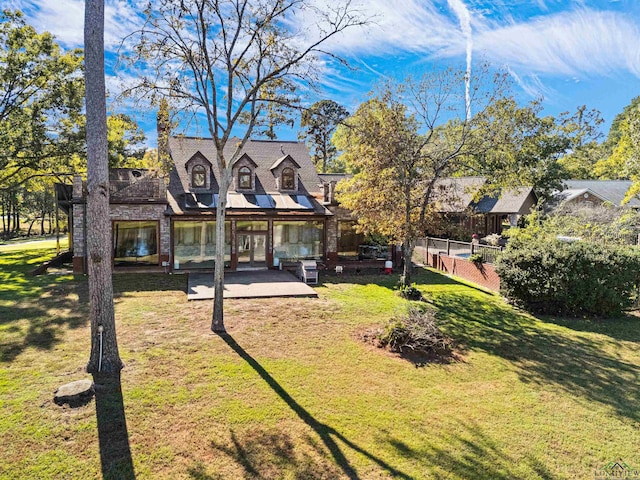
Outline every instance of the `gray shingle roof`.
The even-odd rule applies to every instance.
[[[503,189],[500,193],[494,196],[485,196],[473,203],[473,198],[476,193],[486,182],[485,177],[451,177],[439,180],[436,184],[436,191],[434,196],[440,203],[439,211],[446,213],[459,213],[470,210],[480,213],[506,214],[517,213],[522,214],[529,213],[530,206],[537,201],[533,188],[529,186],[525,186],[507,189]]]
[[[304,143],[291,141],[249,140],[242,151],[244,155],[248,155],[255,164],[255,190],[248,193],[256,195],[272,195],[281,196],[276,184],[276,178],[271,170],[275,164],[280,164],[288,155],[299,167],[298,172],[298,192],[290,192],[295,195],[302,195],[321,198],[320,179],[311,160],[307,147]],[[211,188],[208,194],[217,194],[220,174],[217,164],[215,144],[212,139],[185,137],[170,137],[169,142],[169,150],[175,166],[170,174],[169,192],[175,201],[171,203],[174,211],[178,212],[185,209],[185,196],[189,191],[189,178],[186,167],[187,162],[196,155],[200,154],[210,162],[212,166]],[[230,158],[237,143],[237,139],[230,139],[225,150],[226,158]],[[313,205],[316,213],[325,213],[325,209],[314,201]],[[230,190],[230,194],[234,194],[234,190]]]
[[[564,185],[566,190],[589,190],[599,197],[616,205],[622,205],[622,202],[627,192],[632,185],[632,181],[628,180],[565,180]],[[640,207],[640,200],[637,198],[632,198],[626,205],[637,208]]]
[[[530,196],[533,195],[533,204],[537,201],[532,187],[520,187],[515,189],[506,189],[500,192],[500,194],[494,197],[486,196],[482,198],[473,206],[474,210],[480,213],[509,214],[513,213],[528,214],[531,204]]]

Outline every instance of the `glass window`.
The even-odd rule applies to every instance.
[[[337,253],[339,259],[349,260],[354,259],[352,260],[358,259],[358,251],[359,245],[364,243],[364,234],[358,233],[356,232],[355,227],[356,222],[348,221],[338,221],[338,249]]]
[[[282,172],[281,177],[282,175],[282,189],[291,190],[295,189],[294,172],[292,168],[285,168]]]
[[[159,260],[157,246],[157,240],[158,222],[154,221],[118,221],[113,224],[114,263],[116,266],[137,265],[158,265]]]
[[[238,171],[238,188],[243,189],[252,189],[252,176],[251,171],[249,167],[243,166]]]
[[[192,175],[192,187],[201,188],[206,187],[206,170],[204,166],[200,165],[193,166]]]
[[[193,268],[214,268],[214,263],[216,240],[216,221],[176,221],[173,225],[174,247],[174,268],[178,269]],[[229,266],[231,257],[231,230],[229,222],[225,222],[225,266]]]
[[[268,229],[268,225],[267,221],[236,221],[236,229],[240,231],[245,231],[249,230],[254,231],[265,231]]]
[[[306,222],[296,221],[275,221],[273,229],[273,245],[274,263],[276,262],[275,258],[291,260],[308,259],[312,259],[321,260],[323,256],[323,240],[324,226],[323,222],[311,221]]]

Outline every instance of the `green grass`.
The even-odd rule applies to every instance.
[[[440,313],[444,330],[459,342],[458,361],[421,367],[360,342],[359,332],[385,321],[406,305],[393,291],[398,277],[377,275],[323,277],[318,299],[271,299],[226,301],[227,338],[210,333],[211,302],[186,302],[185,275],[114,275],[116,313],[120,352],[126,366],[122,373],[122,395],[131,459],[137,478],[327,478],[548,479],[593,478],[594,470],[622,457],[631,466],[640,467],[637,433],[640,423],[640,323],[635,316],[614,320],[569,320],[534,317],[505,305],[500,298],[430,271],[420,271],[415,282]],[[65,275],[27,276],[28,271],[52,254],[51,249],[23,247],[0,251],[0,433],[0,478],[93,478],[102,476],[95,401],[75,409],[53,405],[52,392],[61,384],[81,378],[89,350],[86,277]],[[124,476],[117,468],[107,478]]]

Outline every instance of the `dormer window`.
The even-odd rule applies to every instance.
[[[290,192],[298,190],[299,186],[298,184],[299,180],[297,171],[302,167],[289,155],[285,155],[285,156],[275,161],[273,165],[270,168],[275,180],[276,188],[280,191],[285,191]]]
[[[295,174],[293,168],[284,168],[281,175],[282,183],[282,189],[287,190],[295,190]]]
[[[195,165],[192,170],[192,187],[197,188],[202,188],[206,187],[206,168],[201,165]]]
[[[248,166],[244,166],[238,169],[238,189],[252,189],[252,177],[251,170]]]

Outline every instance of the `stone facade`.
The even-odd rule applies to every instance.
[[[327,261],[332,262],[338,261],[338,237],[339,233],[338,228],[338,222],[343,221],[354,221],[355,219],[350,211],[334,203],[335,204],[325,205],[327,208],[333,215],[332,217],[328,217],[326,223],[326,249]]]

